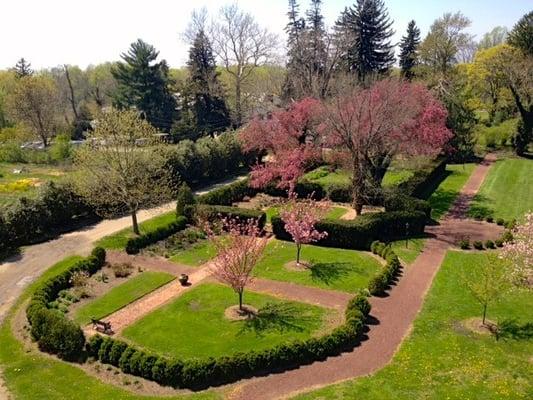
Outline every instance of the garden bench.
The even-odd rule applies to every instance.
[[[109,322],[102,321],[91,317],[91,321],[93,325],[93,329],[94,329],[99,332],[101,332],[107,334],[112,334],[113,332],[111,327],[111,323]]]

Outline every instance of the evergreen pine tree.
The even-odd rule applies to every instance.
[[[176,102],[169,88],[171,81],[169,77],[169,69],[165,60],[155,63],[159,53],[153,47],[140,39],[131,44],[127,53],[120,55],[125,62],[119,62],[112,70],[112,74],[117,81],[118,85],[114,98],[114,106],[121,108],[127,108],[134,107],[142,113],[144,117],[155,127],[169,133],[176,107]]]
[[[296,80],[298,73],[301,69],[301,66],[305,63],[302,44],[305,27],[305,20],[299,17],[299,5],[297,0],[289,0],[289,10],[287,14],[289,21],[285,29],[287,36],[287,72],[283,86],[283,97],[288,100],[297,97],[300,88]]]
[[[29,76],[33,74],[33,70],[31,68],[31,64],[25,60],[23,57],[19,60],[18,60],[14,68],[12,69],[16,76],[20,78],[20,77]]]
[[[406,35],[402,37],[400,44],[400,56],[399,63],[403,76],[410,80],[414,75],[412,69],[418,64],[418,58],[417,49],[420,43],[420,29],[416,25],[415,21],[413,20],[409,22]]]
[[[319,74],[323,73],[326,61],[326,57],[325,30],[322,13],[321,12],[321,0],[311,0],[311,7],[307,12],[307,20],[308,24],[307,33],[307,49],[309,53],[310,62],[312,71]]]
[[[523,51],[524,54],[529,55],[533,55],[533,10],[523,16],[516,24],[513,28],[508,37],[508,43],[515,47],[516,47]]]
[[[196,133],[212,134],[217,131],[222,131],[229,127],[231,123],[230,114],[223,96],[223,89],[218,79],[219,74],[216,70],[216,65],[211,45],[203,30],[199,30],[189,51],[189,60],[187,64],[189,69],[190,75],[187,84],[188,97],[193,102],[192,109],[193,117]]]
[[[388,13],[382,0],[358,0],[354,6],[346,8],[337,22],[338,35],[343,36],[339,39],[344,48],[343,60],[348,71],[356,73],[360,81],[364,81],[369,74],[386,72],[395,62],[393,46],[389,39],[393,36],[394,32],[391,28],[393,22],[389,18]]]

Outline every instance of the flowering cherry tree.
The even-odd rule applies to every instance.
[[[501,257],[510,261],[512,265],[512,278],[515,283],[528,287],[533,279],[533,212],[528,212],[525,216],[524,222],[516,227],[513,233],[513,240],[505,244],[501,252]]]
[[[316,118],[319,107],[319,101],[308,98],[292,104],[286,109],[274,111],[266,118],[255,117],[241,132],[240,139],[244,151],[258,151],[268,153],[265,162],[254,167],[251,173],[251,186],[260,188],[273,181],[278,181],[278,187],[283,188],[293,189],[298,179],[309,165],[320,158],[320,152],[316,142],[315,129],[317,122]]]
[[[223,283],[227,284],[237,293],[239,300],[239,311],[243,312],[243,295],[245,287],[252,281],[252,271],[262,255],[267,241],[266,237],[261,237],[261,230],[256,219],[250,219],[244,222],[237,219],[229,218],[222,220],[222,228],[225,234],[217,235],[209,226],[206,229],[209,238],[216,248],[217,255],[212,262],[211,270],[216,279]]]
[[[323,104],[321,111],[321,123],[319,127],[323,143],[339,153],[338,159],[343,160],[351,172],[352,198],[355,211],[360,214],[365,203],[373,194],[373,190],[379,190],[384,176],[393,158],[399,154],[405,157],[420,155],[437,155],[452,136],[446,125],[447,111],[422,84],[413,83],[392,79],[387,79],[375,83],[370,88],[358,88],[346,96],[335,98]]]
[[[281,214],[281,218],[284,223],[284,228],[291,236],[297,247],[297,253],[296,264],[300,266],[300,257],[302,245],[318,241],[328,236],[327,232],[320,232],[315,227],[316,223],[325,216],[330,204],[326,202],[319,202],[315,201],[310,197],[304,200],[298,200],[295,194],[289,192],[289,199]]]

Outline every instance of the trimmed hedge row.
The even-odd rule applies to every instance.
[[[218,385],[261,374],[270,371],[288,368],[324,359],[329,356],[336,355],[355,346],[358,342],[366,319],[370,311],[370,303],[365,295],[359,293],[349,303],[345,313],[345,324],[335,329],[330,333],[318,338],[312,338],[276,346],[270,349],[215,358],[178,360],[155,355],[118,340],[97,335],[91,338],[87,346],[88,353],[102,362],[116,366],[124,372],[178,388],[203,389],[214,385]]]
[[[346,220],[336,220],[326,219],[321,221],[316,224],[316,228],[320,231],[324,231],[328,232],[327,237],[316,243],[321,246],[334,247],[361,250],[368,250],[372,242],[376,240],[389,241],[406,235],[406,224],[409,224],[408,235],[417,235],[423,233],[427,221],[426,216],[423,212],[417,211],[391,211],[378,213],[364,214],[352,221]],[[277,215],[272,217],[271,221],[273,232],[278,239],[285,240],[292,240],[291,236],[285,231],[283,222],[280,216]]]
[[[368,289],[372,295],[383,295],[389,286],[392,285],[401,268],[401,264],[398,257],[392,249],[391,246],[379,241],[374,241],[371,245],[371,251],[375,254],[380,256],[386,260],[386,264],[378,275],[374,276],[369,283]]]
[[[34,292],[29,305],[26,310],[27,318],[31,326],[31,334],[38,343],[41,350],[58,355],[61,359],[72,360],[79,358],[85,343],[85,338],[80,326],[76,324],[59,311],[48,309],[48,303],[55,299],[60,291],[71,287],[71,277],[76,272],[83,271],[94,275],[105,263],[106,254],[104,248],[96,247],[92,252],[90,256],[78,262],[60,274],[50,279]]]
[[[398,185],[398,189],[411,196],[421,199],[427,199],[433,191],[434,187],[444,175],[446,171],[447,159],[445,158],[439,158],[433,162],[431,166],[427,168],[415,171],[412,177]]]
[[[208,193],[201,195],[196,198],[197,203],[212,205],[221,205],[230,206],[235,202],[241,201],[246,196],[252,196],[256,194],[257,190],[250,187],[248,178],[246,178],[210,191]]]
[[[201,216],[207,220],[211,220],[221,218],[233,218],[241,220],[256,219],[260,229],[263,229],[266,222],[266,216],[265,212],[259,210],[249,209],[219,205],[215,205],[197,204],[198,205],[186,207],[185,213],[189,219],[193,219],[196,216]]]
[[[186,228],[187,222],[187,218],[183,216],[178,216],[175,221],[171,222],[166,225],[158,227],[154,230],[128,240],[125,249],[128,254],[137,254],[141,249],[166,238]]]

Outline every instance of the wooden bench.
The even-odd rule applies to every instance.
[[[102,321],[91,317],[91,321],[93,325],[93,329],[94,329],[99,332],[101,332],[107,334],[112,334],[113,332],[111,327],[111,323],[109,322]]]

